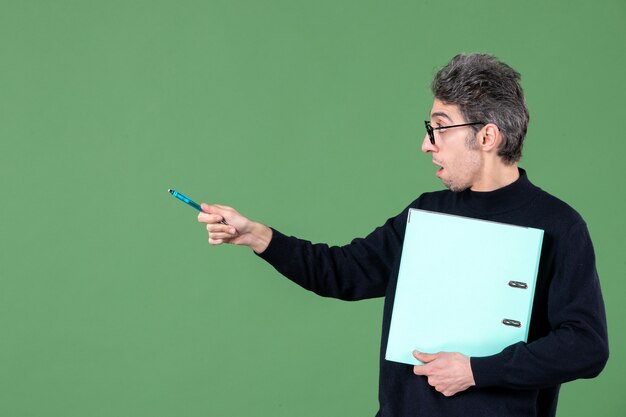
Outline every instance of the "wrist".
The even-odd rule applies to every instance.
[[[255,222],[252,226],[252,229],[250,234],[251,238],[251,241],[248,245],[255,253],[260,254],[266,250],[272,238],[272,230],[267,226],[263,224]]]

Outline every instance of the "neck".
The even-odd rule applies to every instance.
[[[470,188],[472,191],[481,192],[487,192],[494,191],[509,185],[516,181],[519,177],[519,172],[517,163],[506,165],[498,157],[497,160],[492,160],[488,159],[484,161],[483,170],[482,174],[477,182],[473,184]]]

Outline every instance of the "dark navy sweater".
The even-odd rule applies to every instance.
[[[605,311],[595,264],[595,255],[585,222],[571,207],[530,183],[525,172],[520,169],[520,178],[512,184],[492,192],[474,192],[470,190],[456,193],[447,190],[423,194],[402,212],[364,238],[354,239],[349,245],[332,247],[286,236],[275,229],[269,246],[260,256],[271,264],[281,273],[301,286],[322,296],[350,300],[385,297],[381,343],[379,394],[380,407],[377,417],[421,416],[428,417],[555,416],[560,384],[574,379],[595,377],[602,370],[608,358],[608,344]],[[515,344],[492,356],[470,358],[476,386],[450,397],[445,397],[428,384],[426,377],[414,375],[412,366],[384,360],[407,217],[409,207],[541,229],[544,235],[528,341]]]

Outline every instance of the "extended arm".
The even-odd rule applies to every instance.
[[[226,243],[248,246],[273,266],[282,274],[299,285],[320,295],[347,300],[357,300],[384,296],[393,266],[399,259],[406,220],[406,210],[400,215],[391,219],[364,238],[359,238],[344,246],[329,246],[325,244],[314,244],[308,241],[288,236],[243,216],[231,207],[202,204],[203,212],[198,215],[198,220],[206,225],[209,235],[209,243],[215,245]],[[226,221],[227,225],[221,224],[222,219]]]

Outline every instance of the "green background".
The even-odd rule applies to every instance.
[[[365,234],[399,212],[420,193],[442,188],[429,157],[419,151],[432,99],[428,86],[435,71],[459,52],[492,52],[522,73],[531,119],[522,165],[536,184],[573,205],[586,218],[594,241],[608,313],[612,358],[599,378],[564,384],[558,416],[623,416],[626,410],[622,379],[626,371],[625,281],[624,118],[626,46],[626,4],[625,0],[587,1],[306,1],[56,1],[0,0],[0,267],[0,416],[367,416],[376,413],[381,300],[347,303],[316,297],[288,281],[244,247],[210,247],[194,212],[165,193],[170,186],[200,201],[225,203],[286,233],[338,245]]]

